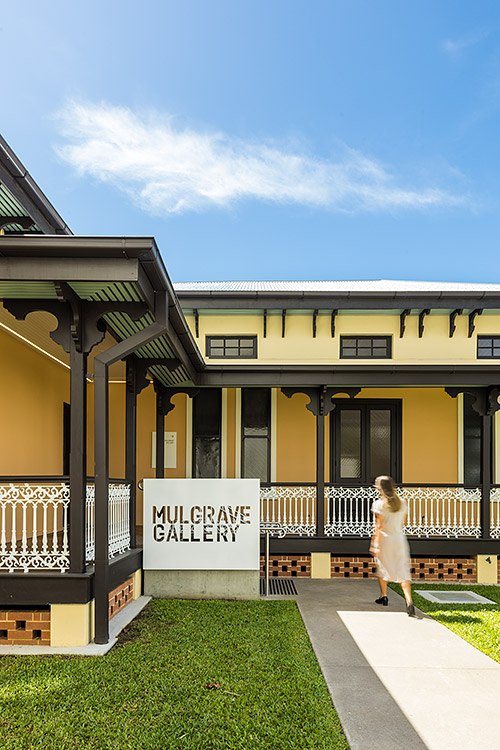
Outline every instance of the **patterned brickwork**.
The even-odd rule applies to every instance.
[[[477,570],[475,558],[411,558],[411,577],[413,581],[438,581],[457,582],[462,581],[475,582],[477,578]],[[331,565],[331,578],[367,578],[376,577],[376,568],[371,557],[352,557],[347,556],[337,557],[332,556]]]
[[[111,618],[117,614],[122,609],[133,599],[133,578],[131,577],[121,584],[109,593],[109,617]]]
[[[0,645],[39,645],[50,646],[50,611],[46,610],[2,610],[0,613]]]
[[[270,576],[275,577],[310,577],[311,571],[310,555],[270,555]],[[265,576],[265,558],[261,554],[261,565],[260,570],[261,576]]]

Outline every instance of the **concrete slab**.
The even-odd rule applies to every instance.
[[[297,602],[350,746],[351,750],[463,750],[500,747],[498,736],[498,696],[500,692],[500,665],[429,617],[417,611],[418,618],[407,618],[404,600],[389,590],[389,606],[383,608],[373,602],[378,595],[378,584],[372,581],[314,580],[297,579]]]
[[[20,646],[0,646],[0,656],[5,655],[67,655],[96,656],[103,655],[110,651],[115,644],[120,633],[142,610],[151,599],[151,596],[141,596],[131,602],[114,617],[110,620],[109,627],[110,638],[107,644],[96,644],[93,642],[83,647]]]

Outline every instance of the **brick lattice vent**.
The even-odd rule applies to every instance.
[[[122,609],[133,599],[133,578],[131,577],[121,584],[109,593],[109,617],[111,618],[117,614]]]
[[[416,582],[420,581],[473,582],[477,581],[477,568],[475,558],[412,558],[410,570],[412,581]],[[371,556],[356,557],[350,556],[331,557],[331,578],[369,578],[376,577],[376,568]]]
[[[0,610],[0,645],[37,645],[50,646],[50,611],[48,610]]]
[[[270,555],[270,577],[310,577],[311,573],[310,555]],[[265,576],[265,556],[261,555],[260,564],[260,575]]]

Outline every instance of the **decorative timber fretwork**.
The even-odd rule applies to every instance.
[[[150,379],[146,376],[149,369],[155,366],[167,367],[171,371],[177,369],[180,365],[179,359],[141,358],[131,356],[127,358],[128,364],[126,378],[127,390],[138,395],[150,384]]]
[[[39,311],[49,312],[57,318],[58,325],[54,331],[50,332],[50,337],[63,348],[65,352],[70,353],[72,341],[76,351],[89,353],[93,347],[103,340],[106,330],[103,316],[109,313],[116,312],[127,313],[132,320],[139,320],[148,310],[146,303],[138,302],[94,302],[84,301],[75,296],[68,294],[63,301],[59,301],[43,299],[38,300],[28,299],[5,299],[3,303],[5,308],[18,320],[25,320],[28,314]],[[66,295],[67,284],[63,282],[58,286],[60,291]]]
[[[337,395],[344,394],[353,399],[361,390],[361,388],[319,386],[319,388],[315,387],[282,387],[281,390],[284,395],[289,398],[298,393],[303,394],[308,396],[310,400],[306,407],[312,413],[316,416],[325,416],[332,411],[335,406],[331,400]]]
[[[424,320],[426,316],[430,314],[430,310],[431,309],[427,308],[422,310],[419,314],[418,333],[418,338],[422,338],[424,331]]]
[[[196,338],[199,338],[199,314],[198,309],[193,309],[193,313],[195,321],[195,332]]]
[[[317,329],[317,323],[318,311],[316,308],[313,313],[312,324],[312,333],[314,339],[316,337]]]
[[[500,409],[500,405],[497,400],[500,394],[500,386],[491,386],[484,388],[465,386],[459,387],[446,387],[445,392],[454,399],[460,394],[467,393],[474,397],[474,401],[471,406],[480,416],[491,416]]]
[[[449,337],[452,338],[455,332],[456,328],[456,323],[455,323],[457,316],[463,314],[463,308],[457,308],[450,313],[449,320]]]
[[[36,221],[29,216],[2,216],[0,220],[0,230],[7,226],[11,225],[15,225],[20,226],[23,230],[28,231],[35,225]]]
[[[154,383],[157,399],[157,406],[158,412],[164,416],[166,415],[176,407],[171,401],[172,397],[180,393],[186,394],[188,396],[192,399],[199,393],[200,389],[187,386],[169,387],[164,386],[155,380]]]
[[[475,321],[476,317],[482,315],[484,309],[473,309],[469,314],[468,319],[468,338],[471,338],[474,332],[475,328]]]
[[[334,338],[335,336],[335,323],[336,317],[338,313],[338,309],[333,309],[331,315],[331,337]]]
[[[411,312],[411,309],[404,309],[400,314],[400,329],[399,338],[403,338],[406,328],[406,319]]]
[[[267,309],[264,309],[263,314],[263,337],[266,338],[267,334]]]
[[[285,336],[286,315],[286,309],[283,309],[282,312],[282,338],[286,337]]]

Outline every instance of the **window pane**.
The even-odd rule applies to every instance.
[[[361,411],[353,409],[342,409],[340,412],[340,475],[342,478],[361,479]]]
[[[239,349],[236,347],[226,347],[225,353],[227,357],[238,357],[239,353]]]
[[[193,432],[195,436],[220,436],[221,400],[221,393],[220,389],[202,389],[194,399],[193,412]]]
[[[264,482],[268,481],[268,440],[266,436],[262,438],[246,438],[244,442],[244,455],[243,478],[258,478]]]
[[[195,469],[194,476],[197,478],[218,478],[220,475],[220,441],[218,437],[197,437],[195,440]]]
[[[374,478],[380,475],[391,475],[391,414],[390,410],[382,410],[370,409],[370,477]]]
[[[259,435],[264,436],[268,435],[270,408],[270,393],[268,389],[257,388],[253,389],[242,389],[242,414],[243,432],[244,436]]]
[[[472,407],[474,397],[469,394],[464,394],[464,483],[479,484],[481,480],[481,417]]]

